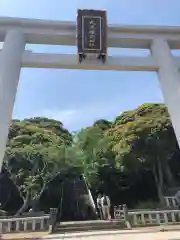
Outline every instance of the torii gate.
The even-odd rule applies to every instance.
[[[151,55],[146,57],[108,57],[105,64],[95,60],[87,60],[79,65],[77,54],[64,54],[34,53],[29,51],[25,51],[25,47],[26,43],[37,44],[66,45],[76,45],[76,23],[72,22],[53,21],[45,20],[26,19],[16,18],[6,18],[0,17],[0,41],[4,43],[2,51],[0,53],[0,172],[1,170],[7,139],[18,84],[21,67],[39,68],[74,69],[103,70],[147,71],[156,71],[158,75],[166,105],[167,105],[179,146],[180,146],[180,78],[179,70],[180,66],[180,57],[173,57],[169,49],[180,49],[180,27],[144,26],[108,25],[108,47],[125,48],[138,48],[151,50]]]

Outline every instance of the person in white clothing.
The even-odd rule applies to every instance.
[[[110,210],[111,203],[110,202],[110,198],[104,194],[103,193],[103,197],[101,199],[102,210],[103,214],[104,220],[109,220],[111,219]]]
[[[97,201],[97,206],[99,218],[101,221],[103,218],[102,206],[101,199],[101,194],[98,194]]]

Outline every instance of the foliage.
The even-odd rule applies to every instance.
[[[55,177],[62,167],[66,164],[62,155],[63,150],[66,146],[70,146],[72,139],[71,135],[67,130],[63,129],[62,123],[54,120],[50,120],[45,118],[35,118],[33,119],[26,119],[23,121],[13,121],[10,128],[9,137],[4,163],[6,167],[11,174],[11,177],[16,185],[17,185],[22,196],[24,200],[24,205],[20,212],[26,210],[29,206],[30,202],[35,201],[39,198],[39,196],[46,187],[48,182]]]
[[[40,118],[26,119],[22,121],[17,120],[13,120],[10,128],[4,164],[14,182],[18,187],[24,202],[23,211],[37,202],[42,193],[47,187],[48,183],[63,169],[73,169],[84,174],[91,189],[94,195],[100,190],[109,194],[114,204],[127,203],[132,206],[140,202],[145,202],[149,200],[156,201],[158,197],[162,203],[162,198],[165,191],[179,180],[179,172],[175,166],[179,154],[179,150],[170,119],[166,108],[164,104],[144,104],[134,110],[128,111],[121,114],[112,122],[102,119],[95,122],[92,126],[82,129],[78,132],[72,135],[64,128],[61,122],[45,118]]]
[[[0,217],[5,217],[7,215],[6,211],[0,209]]]
[[[157,209],[159,207],[159,203],[157,202],[152,201],[148,200],[150,201],[140,202],[134,207],[137,209]]]

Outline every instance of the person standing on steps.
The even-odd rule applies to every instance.
[[[103,218],[102,206],[101,201],[101,194],[98,194],[97,201],[98,217],[99,215],[100,220],[104,219]]]
[[[102,199],[101,197],[101,201],[103,216],[104,220],[111,220],[110,209],[111,204],[110,202],[110,198],[105,194],[104,193]]]

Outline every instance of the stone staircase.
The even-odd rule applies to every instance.
[[[59,205],[58,213],[57,215],[55,224],[53,228],[53,233],[81,232],[100,230],[116,230],[126,228],[125,224],[120,219],[116,220],[108,221],[97,220],[95,205],[90,192],[83,179],[79,178],[72,181],[68,180],[64,181],[63,194],[63,200],[61,205]]]
[[[127,227],[125,223],[125,222],[118,220],[105,221],[101,220],[95,220],[93,221],[88,221],[70,222],[65,222],[57,223],[56,228],[54,232],[55,233],[79,232],[98,231],[109,230],[113,230],[126,229]]]

